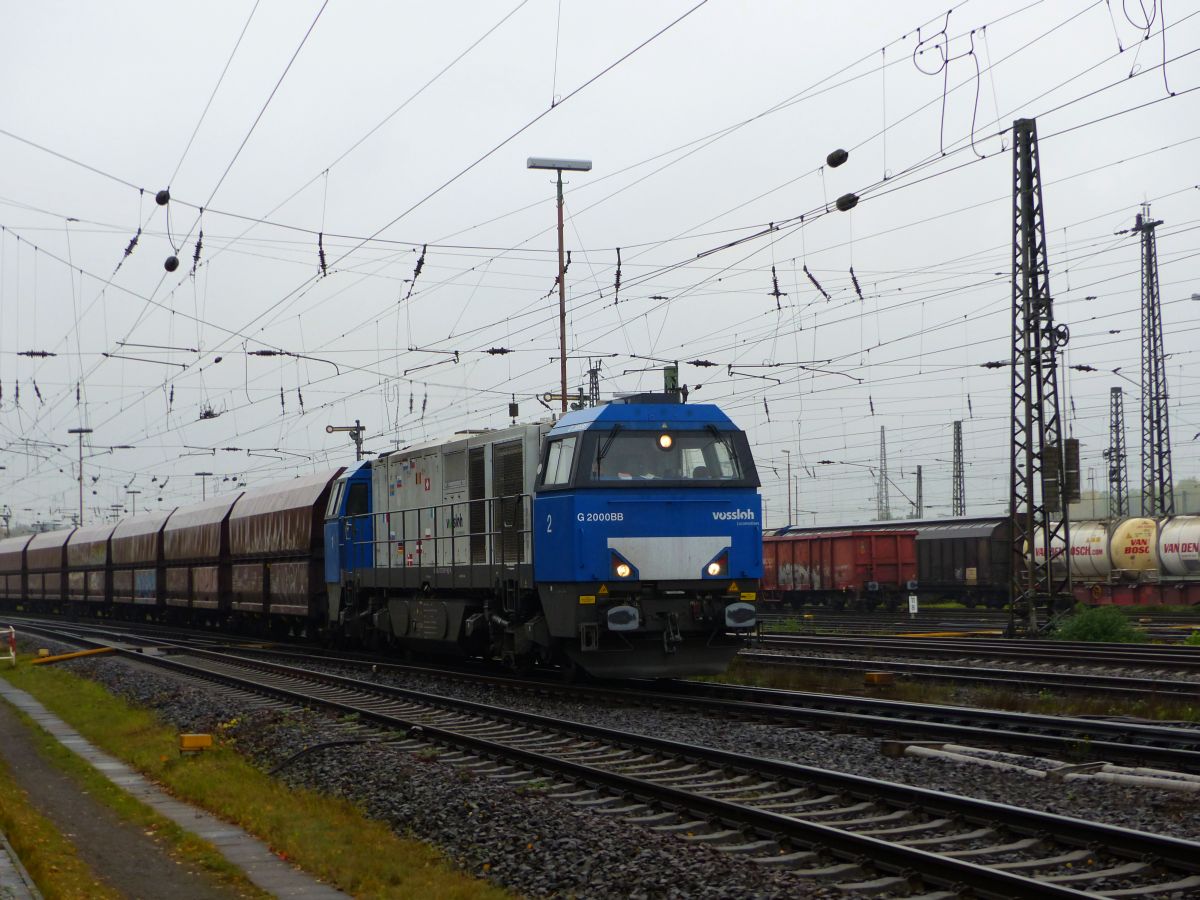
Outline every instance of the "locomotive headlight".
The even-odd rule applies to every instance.
[[[632,573],[632,569],[630,565],[624,562],[618,562],[614,568],[614,571],[617,576],[621,578],[628,578]]]
[[[720,561],[713,561],[708,564],[707,569],[708,576],[718,576],[721,574],[722,568]]]
[[[661,450],[669,450],[673,445],[673,436],[668,433],[663,433],[658,436],[658,445]]]

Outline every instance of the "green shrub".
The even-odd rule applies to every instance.
[[[1148,641],[1148,635],[1131,625],[1126,617],[1117,609],[1111,606],[1102,606],[1081,609],[1061,623],[1051,635],[1054,639],[1070,641],[1105,642],[1118,642],[1123,643]]]
[[[1193,630],[1183,642],[1185,645],[1194,646],[1200,646],[1200,630]]]

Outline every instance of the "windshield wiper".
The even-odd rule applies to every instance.
[[[735,471],[740,470],[736,452],[724,433],[717,429],[715,425],[709,423],[706,427],[712,434],[726,449],[731,465],[735,467]]]
[[[598,446],[597,458],[597,466],[608,452],[617,434],[622,428],[621,424],[617,423],[612,428],[602,446]]]

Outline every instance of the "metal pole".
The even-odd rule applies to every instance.
[[[81,427],[80,428],[68,429],[68,433],[77,435],[78,439],[78,495],[79,517],[79,526],[82,527],[84,523],[83,515],[84,511],[83,491],[84,487],[82,461],[82,445],[83,435],[92,433],[94,429]]]
[[[214,473],[207,471],[195,472],[194,477],[200,477],[202,481],[202,502],[206,502],[206,494],[207,478],[213,475]]]
[[[560,344],[560,378],[561,410],[564,415],[567,411],[567,373],[566,350],[566,304],[564,238],[564,207],[562,169],[557,169],[557,218],[558,240],[558,268]]]
[[[791,525],[793,521],[793,509],[791,487],[791,474],[790,455],[791,451],[786,449],[782,451],[785,454],[787,466],[787,479],[785,488],[787,495],[787,524]]]
[[[1013,124],[1012,402],[1010,454],[1011,578],[1011,629],[1035,635],[1051,617],[1071,604],[1069,498],[1071,485],[1066,481],[1057,384],[1057,360],[1070,335],[1066,327],[1054,323],[1046,243],[1040,167],[1035,120],[1018,118]]]
[[[1174,512],[1172,465],[1168,413],[1168,392],[1164,356],[1155,230],[1162,220],[1151,220],[1149,204],[1143,204],[1143,212],[1137,216],[1133,230],[1141,233],[1142,261],[1141,368],[1142,440],[1142,515],[1153,517],[1172,516]]]
[[[963,459],[962,430],[962,420],[957,420],[953,422],[952,485],[952,516],[965,516],[965,483]]]

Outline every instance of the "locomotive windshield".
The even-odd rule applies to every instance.
[[[546,449],[541,486],[592,485],[610,487],[650,481],[663,481],[682,486],[757,486],[757,479],[744,434],[716,429],[655,431],[626,429],[617,424],[611,429],[583,433],[577,442],[575,435],[549,441]]]

